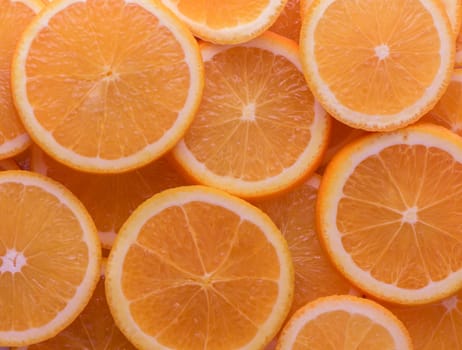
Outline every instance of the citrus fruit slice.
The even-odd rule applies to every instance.
[[[308,83],[313,93],[331,115],[339,120],[353,127],[374,131],[398,129],[417,120],[433,107],[445,90],[449,82],[453,67],[455,46],[453,33],[447,17],[440,2],[436,0],[384,0],[368,1],[318,0],[312,4],[302,26],[300,43],[301,59]]]
[[[273,198],[254,203],[267,214],[281,231],[288,244],[294,266],[295,276],[295,286],[291,314],[307,303],[319,297],[337,294],[355,293],[354,288],[333,266],[320,245],[315,228],[315,206],[321,177],[315,174],[304,183],[296,187],[287,193]]]
[[[21,346],[41,341],[54,336],[72,322],[84,308],[91,296],[97,282],[100,270],[101,249],[93,222],[81,203],[63,186],[43,176],[29,172],[12,170],[0,172],[0,248],[0,315],[0,344],[6,346]]]
[[[458,34],[456,40],[456,45],[455,62],[455,66],[459,68],[461,68],[462,66],[462,27]]]
[[[462,69],[456,69],[453,74],[449,86],[442,97],[431,111],[418,121],[422,122],[431,122],[445,127],[462,136]]]
[[[309,8],[313,2],[315,0],[300,0],[300,13],[302,18],[304,18],[308,12]]]
[[[459,292],[449,297],[437,302],[429,304],[416,306],[399,306],[393,305],[387,307],[402,321],[408,330],[412,339],[415,350],[462,350],[462,291]]]
[[[341,150],[328,165],[321,183],[317,205],[317,220],[318,232],[330,258],[343,274],[362,290],[382,300],[404,304],[422,304],[446,297],[462,287],[462,139],[448,130],[439,126],[421,124],[390,133],[369,135],[353,142]]]
[[[91,172],[118,172],[137,168],[159,157],[170,149],[183,135],[190,123],[200,100],[203,83],[203,69],[197,43],[187,28],[166,9],[156,2],[145,0],[126,1],[122,0],[58,0],[50,3],[32,22],[23,35],[17,48],[13,63],[12,83],[15,101],[25,126],[36,143],[49,154],[70,167]]]
[[[20,169],[18,165],[14,160],[10,159],[4,159],[0,160],[0,170],[20,170]]]
[[[186,184],[185,180],[174,169],[165,158],[161,158],[141,168],[119,174],[96,174],[80,172],[67,167],[48,156],[36,146],[32,146],[32,170],[54,179],[63,184],[69,189],[80,199],[87,209],[95,222],[103,248],[110,248],[119,229],[136,207],[154,194],[166,189]]]
[[[22,32],[27,25],[35,16],[38,11],[42,8],[43,4],[38,0],[23,0],[19,1],[7,0],[0,0],[0,37],[2,38],[0,42],[0,116],[1,120],[0,127],[0,159],[10,157],[21,152],[29,145],[30,139],[22,124],[14,106],[11,89],[11,62],[14,52],[15,47],[19,39]]]
[[[308,177],[321,162],[323,152],[327,145],[330,120],[323,109],[314,99],[305,82],[298,59],[297,47],[294,42],[276,34],[269,32],[247,43],[235,46],[219,46],[205,43],[201,48],[205,66],[205,82],[204,95],[194,121],[185,136],[173,150],[173,156],[189,176],[197,182],[225,190],[238,196],[252,198],[265,196],[284,191]]]
[[[154,196],[139,206],[125,223],[116,239],[108,260],[106,289],[109,305],[117,325],[132,343],[140,349],[223,349],[261,349],[269,342],[279,329],[291,306],[293,289],[293,268],[287,244],[280,232],[268,217],[257,208],[238,198],[221,191],[201,186],[187,186],[168,190]]]
[[[248,1],[244,0],[213,2],[206,1],[184,0],[159,0],[166,6],[176,14],[183,22],[187,24],[193,33],[198,37],[206,41],[222,44],[234,44],[248,41],[258,36],[268,29],[276,20],[286,4],[287,0],[266,0]]]
[[[276,21],[269,29],[270,31],[288,38],[298,43],[300,34],[301,23],[300,8],[300,0],[288,0],[283,10],[278,17]]]
[[[95,290],[89,302],[85,308],[75,321],[64,330],[54,337],[46,341],[28,346],[17,348],[17,350],[56,350],[69,349],[122,350],[136,350],[115,325],[106,300],[105,290],[104,263],[103,264],[103,270]]]
[[[306,305],[295,314],[284,328],[277,346],[277,350],[300,350],[307,349],[314,350],[337,349],[349,350],[362,349],[387,350],[392,349],[409,350],[413,349],[409,335],[403,324],[387,309],[372,301],[351,296],[342,295],[320,298]]]
[[[462,1],[460,0],[441,0],[444,6],[453,31],[454,35],[457,36],[460,30],[461,23],[462,17]]]

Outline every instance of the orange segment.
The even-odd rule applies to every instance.
[[[415,121],[433,107],[448,85],[454,62],[454,36],[447,17],[440,2],[436,0],[384,0],[361,2],[345,0],[319,0],[312,5],[302,27],[300,44],[302,62],[307,80],[313,93],[331,115],[350,126],[375,131],[397,129]]]
[[[201,186],[189,186],[168,190],[156,195],[137,208],[124,225],[116,239],[108,261],[106,285],[109,305],[116,322],[124,334],[140,349],[260,349],[268,343],[279,329],[291,306],[293,289],[293,269],[287,244],[277,228],[264,213],[242,200],[217,190]]]
[[[72,322],[82,310],[90,298],[98,279],[100,267],[101,250],[94,225],[81,203],[66,188],[51,180],[31,172],[17,171],[0,171],[0,259],[0,315],[0,344],[8,346],[26,345],[52,337]]]
[[[287,241],[294,265],[295,277],[295,286],[291,314],[307,303],[319,297],[338,294],[356,293],[351,285],[333,266],[320,245],[315,228],[315,206],[321,177],[315,174],[307,181],[286,194],[255,203],[258,207],[268,214],[281,231]]]
[[[297,312],[284,328],[277,346],[277,350],[303,350],[307,349],[314,350],[337,349],[352,350],[361,349],[387,350],[392,349],[409,350],[413,349],[410,337],[403,324],[388,310],[376,303],[365,299],[343,295],[320,298],[308,304]]]
[[[306,84],[299,64],[297,46],[292,40],[268,32],[253,41],[238,46],[219,46],[205,43],[202,47],[202,54],[205,62],[206,80],[203,99],[195,119],[185,136],[173,150],[173,156],[189,176],[197,182],[222,189],[239,196],[251,198],[266,196],[286,190],[295,184],[302,181],[314,171],[319,163],[327,143],[330,121],[325,112],[314,99]]]
[[[288,0],[284,9],[280,14],[277,19],[275,23],[268,29],[275,33],[286,37],[297,42],[299,41],[300,31],[301,26],[300,5],[300,0]]]
[[[446,349],[458,350],[462,349],[462,291],[459,292],[438,302],[419,306],[389,306],[389,308],[404,324],[409,331],[415,350],[448,350]]]
[[[354,142],[342,149],[332,160],[326,170],[321,184],[317,206],[318,231],[331,259],[347,278],[361,289],[380,299],[403,304],[422,304],[446,297],[462,287],[462,222],[461,218],[462,198],[462,139],[444,128],[433,125],[418,125],[387,134],[370,135]]]
[[[7,0],[0,0],[0,37],[2,38],[0,42],[0,116],[1,120],[0,127],[0,159],[7,158],[19,153],[29,145],[30,141],[29,137],[24,128],[14,107],[10,84],[11,76],[11,62],[15,47],[19,39],[22,32],[28,24],[35,16],[38,11],[42,8],[43,4],[38,0],[23,0],[19,1]]]
[[[224,1],[168,0],[161,0],[161,2],[176,14],[183,22],[187,24],[194,34],[204,40],[221,44],[233,44],[247,41],[260,35],[274,23],[288,0],[258,0],[248,1],[244,0]]]
[[[448,88],[442,97],[431,111],[424,116],[420,121],[434,123],[445,127],[462,136],[462,69],[456,69],[453,74]]]
[[[196,41],[185,26],[157,2],[113,0],[91,0],[83,2],[75,0],[61,0],[52,3],[34,20],[22,37],[13,62],[13,83],[14,97],[23,122],[36,143],[55,158],[71,167],[92,172],[118,172],[139,167],[159,157],[171,148],[182,136],[191,121],[200,100],[203,82],[202,65]],[[153,42],[157,45],[146,45]]]
[[[123,335],[115,325],[106,300],[104,281],[104,272],[100,278],[93,294],[88,304],[83,311],[71,325],[54,337],[47,341],[16,349],[19,350],[51,350],[74,349],[137,350]]]
[[[117,233],[122,225],[136,207],[154,194],[168,188],[185,185],[185,181],[170,165],[166,159],[162,158],[139,169],[119,174],[93,174],[76,171],[54,160],[35,146],[32,150],[32,170],[56,180],[63,184],[69,189],[80,199],[87,209],[95,222],[103,247],[110,248]]]

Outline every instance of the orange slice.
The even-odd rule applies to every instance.
[[[20,170],[20,169],[18,165],[14,160],[10,159],[4,159],[0,160],[0,170]]]
[[[441,0],[442,4],[443,4],[454,34],[457,36],[459,32],[461,27],[462,13],[462,1],[460,0]]]
[[[312,4],[302,26],[300,43],[302,65],[309,85],[314,94],[332,116],[350,126],[372,131],[397,129],[417,120],[433,107],[444,92],[449,82],[453,67],[455,47],[454,36],[448,19],[440,2],[436,0],[382,0],[370,1],[318,0]]]
[[[307,349],[314,350],[337,349],[349,350],[362,349],[387,350],[391,349],[408,350],[413,349],[410,337],[403,324],[388,310],[374,302],[356,297],[343,295],[320,298],[306,305],[295,314],[283,330],[277,346],[277,350],[300,350]]]
[[[276,21],[269,29],[271,31],[275,33],[283,36],[295,41],[298,43],[300,34],[301,23],[300,8],[300,0],[288,0],[284,9],[279,16]]]
[[[11,62],[15,47],[19,39],[22,32],[27,25],[35,16],[38,11],[42,8],[43,4],[38,0],[23,0],[19,1],[7,0],[0,0],[0,107],[0,115],[1,119],[0,128],[0,159],[7,158],[19,153],[25,149],[30,144],[30,139],[24,128],[14,107],[10,84],[11,68]]]
[[[459,68],[461,68],[462,66],[462,27],[458,34],[456,40],[456,45],[455,62],[455,66]]]
[[[405,304],[423,304],[446,297],[462,287],[462,153],[462,139],[446,129],[435,125],[425,124],[406,128],[392,133],[366,136],[346,146],[333,158],[326,170],[320,187],[317,205],[317,219],[318,231],[331,259],[344,275],[362,290],[382,300]]]
[[[117,233],[122,225],[137,206],[154,194],[168,188],[185,185],[185,181],[170,165],[166,159],[162,158],[151,163],[139,169],[119,174],[95,174],[80,172],[67,167],[49,157],[35,145],[32,149],[32,170],[40,173],[56,180],[63,184],[79,198],[88,210],[96,225],[102,245],[106,248],[110,248]]]
[[[123,335],[116,326],[111,315],[106,299],[104,283],[105,279],[103,270],[95,290],[87,306],[75,321],[71,325],[54,337],[44,342],[20,348],[16,350],[54,350],[73,349],[118,350],[137,350]]]
[[[197,182],[222,189],[242,197],[253,198],[265,196],[284,191],[308,177],[318,167],[327,144],[330,121],[324,110],[314,99],[305,82],[298,59],[297,45],[292,41],[273,33],[268,32],[258,38],[239,46],[219,46],[205,43],[201,48],[206,72],[204,96],[194,121],[185,136],[173,150],[173,156],[189,176]]]
[[[300,13],[302,18],[304,18],[308,12],[309,8],[313,2],[315,0],[300,0]]]
[[[438,302],[425,305],[415,306],[389,306],[389,308],[404,324],[409,331],[415,350],[462,350],[462,291],[459,292]]]
[[[166,6],[176,14],[183,22],[187,24],[194,34],[204,40],[220,44],[234,44],[248,41],[258,36],[268,29],[276,20],[286,4],[287,0],[262,0],[248,1],[244,0],[226,1],[217,1],[173,0],[159,0]]]
[[[432,110],[423,117],[420,121],[434,123],[445,127],[462,136],[462,69],[456,69],[454,72],[447,90]]]
[[[83,309],[90,298],[98,280],[100,268],[101,250],[94,225],[81,203],[65,188],[56,182],[31,172],[13,171],[0,172],[0,252],[0,323],[0,344],[4,346],[23,346],[53,337],[73,321]]]
[[[291,314],[307,303],[319,297],[337,294],[357,293],[351,285],[333,266],[320,245],[315,228],[315,207],[320,180],[320,175],[314,175],[304,183],[284,195],[258,202],[255,205],[268,214],[281,231],[287,241],[294,265],[295,277],[295,286]]]
[[[241,199],[211,188],[200,186],[190,186],[167,190],[156,195],[137,208],[124,225],[116,239],[108,261],[106,287],[108,302],[117,325],[132,343],[139,349],[186,349],[190,350],[203,349],[261,349],[268,344],[279,329],[291,306],[293,289],[293,269],[287,244],[278,229],[264,213]]]
[[[68,0],[52,1],[35,19],[22,36],[14,59],[12,77],[14,97],[22,120],[34,141],[56,159],[71,167],[92,172],[118,172],[133,169],[149,163],[169,150],[183,135],[190,123],[200,100],[203,83],[203,69],[197,43],[187,28],[166,9],[156,2],[141,0],[90,0],[86,1]]]

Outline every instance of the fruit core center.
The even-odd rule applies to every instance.
[[[10,272],[11,273],[17,273],[21,271],[22,267],[26,265],[27,261],[25,257],[22,252],[19,252],[14,249],[8,249],[5,255],[1,257],[0,273]]]
[[[241,120],[246,121],[255,121],[256,117],[255,118],[256,108],[255,103],[247,103],[249,104],[245,105],[242,111],[242,113]]]
[[[403,217],[402,219],[404,223],[415,224],[418,220],[418,216],[417,214],[418,210],[416,207],[413,207],[409,208],[402,213]]]
[[[383,60],[389,56],[389,48],[387,45],[383,44],[376,46],[374,50],[375,50],[375,54],[376,56],[379,60]]]

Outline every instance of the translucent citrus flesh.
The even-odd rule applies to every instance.
[[[417,289],[444,278],[462,267],[462,240],[457,234],[457,227],[462,228],[457,213],[462,204],[462,198],[458,198],[462,191],[462,164],[454,162],[453,156],[436,148],[419,146],[397,146],[389,147],[374,156],[369,157],[358,166],[343,188],[344,196],[338,204],[337,226],[341,228],[343,245],[360,268],[370,272],[376,278],[401,288]],[[410,208],[409,215],[413,217],[412,208],[416,208],[416,220],[410,217],[408,222],[402,217]],[[360,217],[351,216],[352,212],[362,213]],[[407,252],[398,257],[395,252]]]
[[[298,62],[297,46],[294,42],[271,32],[267,32],[260,37],[240,46],[220,46],[207,44],[202,47],[206,73],[204,95],[194,121],[183,139],[174,150],[175,159],[197,182],[217,187],[246,198],[256,198],[280,192],[302,181],[314,171],[327,144],[330,122],[325,112],[316,101],[308,88]]]
[[[401,0],[364,2],[358,7],[356,2],[344,0],[336,0],[328,7],[317,25],[315,32],[315,55],[320,76],[341,104],[352,110],[367,114],[376,115],[394,114],[417,102],[434,79],[440,65],[440,54],[441,46],[438,33],[434,26],[432,17],[419,0],[411,0],[403,3]],[[340,26],[343,30],[331,30]],[[418,21],[411,21],[410,18],[418,18]],[[331,64],[335,59],[335,65]]]
[[[47,182],[41,177],[20,171],[5,171],[0,174],[0,220],[2,224],[0,228],[0,283],[2,287],[0,291],[0,344],[17,345],[45,339],[55,334],[75,317],[85,304],[94,286],[92,282],[98,267],[100,252],[93,226],[80,205],[71,198],[69,194],[61,193],[57,184]]]
[[[413,341],[415,350],[442,350],[451,349],[458,350],[462,349],[462,292],[459,292],[454,295],[435,303],[419,306],[401,306],[389,305],[388,307],[404,324],[408,330]]]
[[[379,350],[398,349],[413,349],[407,332],[401,322],[389,311],[376,303],[355,297],[338,295],[324,298],[320,298],[308,304],[297,312],[285,327],[278,345],[277,350],[302,350],[309,349],[318,350],[333,349],[358,350],[375,349]]]
[[[26,93],[36,119],[41,128],[48,132],[57,144],[79,156],[108,160],[114,160],[131,156],[160,141],[165,134],[178,124],[179,115],[187,113],[183,109],[191,98],[189,89],[198,82],[191,82],[192,70],[200,70],[194,62],[190,62],[184,50],[198,50],[188,40],[190,34],[181,28],[176,28],[177,33],[173,33],[167,25],[174,28],[173,19],[163,10],[157,10],[156,16],[146,8],[134,2],[93,0],[85,2],[71,2],[63,11],[51,10],[57,12],[34,34],[26,59]],[[185,35],[180,44],[178,31]],[[200,96],[195,86],[191,91]],[[170,135],[172,139],[179,136]],[[147,45],[153,42],[157,45]]]
[[[209,1],[181,0],[177,1],[163,0],[165,3],[169,3],[177,8],[180,13],[195,22],[198,22],[212,29],[221,29],[231,27],[250,22],[255,21],[268,6],[269,0],[257,0],[251,1],[239,0],[235,0],[223,2],[219,0]]]
[[[445,93],[432,110],[419,120],[425,122],[431,122],[445,127],[462,136],[462,70],[455,70],[451,81]]]
[[[0,115],[1,119],[0,130],[0,158],[8,157],[20,152],[28,145],[29,139],[16,111],[13,102],[10,83],[11,79],[11,62],[16,45],[23,30],[32,19],[39,7],[34,1],[30,1],[31,5],[36,5],[33,7],[27,5],[27,1],[23,2],[6,0],[0,0],[0,36],[2,39],[0,42]],[[26,138],[22,142],[18,137]],[[6,145],[9,141],[12,145]]]
[[[168,188],[184,185],[185,181],[173,168],[166,159],[162,158],[139,169],[119,174],[93,174],[76,171],[54,160],[36,146],[33,147],[32,170],[41,173],[62,183],[76,195],[85,206],[94,220],[104,247],[110,247],[119,229],[136,207],[154,194]]]
[[[98,283],[90,301],[78,318],[68,327],[57,335],[47,341],[29,346],[17,350],[50,350],[73,349],[95,349],[118,350],[135,350],[135,348],[123,335],[115,325],[107,304],[105,293],[104,278],[102,275]]]
[[[288,0],[284,9],[280,14],[277,19],[275,23],[268,29],[273,32],[286,37],[297,42],[299,41],[301,22],[300,9],[300,5],[299,0]]]
[[[201,349],[205,346],[212,349],[223,347],[233,349],[244,345],[256,335],[259,324],[266,319],[271,311],[271,301],[277,297],[278,289],[279,265],[274,251],[257,227],[225,209],[198,202],[167,209],[147,222],[141,231],[136,243],[128,252],[124,265],[123,291],[131,303],[130,309],[135,320],[143,331],[155,337],[164,345],[175,348]],[[158,310],[149,320],[144,314],[147,309]],[[203,221],[206,217],[218,218],[212,223]],[[178,338],[179,330],[189,332]],[[195,232],[196,244],[192,239]]]
[[[286,194],[268,200],[256,202],[256,205],[268,214],[281,231],[288,243],[294,265],[295,279],[294,297],[291,314],[307,303],[319,297],[337,294],[347,294],[353,290],[351,285],[333,266],[319,243],[315,227],[315,207],[320,177],[316,175],[309,180]]]

